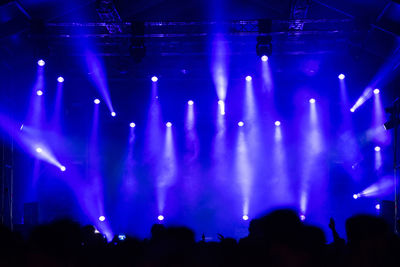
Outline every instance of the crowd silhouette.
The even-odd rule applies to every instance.
[[[196,242],[194,232],[187,227],[166,227],[161,224],[152,225],[150,238],[142,240],[130,237],[122,238],[116,236],[111,242],[107,242],[103,235],[95,231],[93,226],[82,226],[69,220],[63,220],[35,227],[26,238],[0,225],[0,266],[72,266],[202,266],[288,266],[292,267],[315,266],[365,267],[374,266],[399,266],[400,246],[399,238],[382,218],[369,215],[359,215],[349,218],[346,222],[347,241],[339,236],[335,228],[335,223],[332,218],[329,224],[333,237],[333,243],[327,243],[324,232],[320,228],[303,223],[294,210],[282,209],[272,212],[260,218],[254,219],[250,222],[247,236],[239,240],[218,235],[219,242],[206,242],[204,234],[201,241]]]

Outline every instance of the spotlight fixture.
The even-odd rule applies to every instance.
[[[63,83],[64,82],[64,78],[61,76],[60,75],[57,79],[57,80],[59,83]]]
[[[192,100],[189,100],[188,103],[188,105],[192,106],[194,103]]]
[[[166,127],[171,127],[172,125],[172,123],[171,122],[167,122],[166,125]]]
[[[375,94],[379,94],[380,92],[381,91],[377,88],[373,90],[374,95]]]
[[[137,125],[133,122],[131,122],[130,125],[131,128],[133,128]]]
[[[302,214],[299,216],[301,221],[305,221],[306,217],[306,216]]]
[[[114,117],[116,116],[116,114],[113,110],[113,112],[111,112],[111,116]]]
[[[45,61],[43,59],[39,59],[37,62],[38,66],[43,67],[45,65]]]
[[[105,221],[105,216],[99,216],[98,220],[102,222]]]
[[[100,104],[100,100],[99,99],[95,99],[94,102],[96,104]]]
[[[352,108],[349,110],[353,113],[356,111],[354,110],[356,109]]]
[[[242,219],[246,221],[249,219],[248,215],[243,215]]]
[[[268,59],[269,59],[267,55],[263,55],[262,57],[261,55],[261,60],[264,62],[268,61]]]
[[[60,169],[62,172],[66,171],[66,167],[65,166],[61,166]]]
[[[152,76],[151,78],[152,82],[157,82],[158,81],[158,77],[156,76]]]
[[[42,148],[38,147],[36,149],[37,154],[38,153],[42,153],[43,152]]]
[[[246,76],[245,80],[246,78],[246,81],[250,82],[252,79],[252,77],[248,75],[249,76]]]
[[[156,218],[160,221],[163,221],[164,220],[164,216],[162,215],[160,215]]]
[[[376,204],[375,207],[376,210],[380,210],[381,207],[380,204]]]
[[[377,146],[373,149],[377,152],[381,151],[381,147]]]
[[[313,98],[311,98],[309,101],[310,104],[313,104],[317,101]]]
[[[275,126],[280,126],[281,124],[281,122],[279,121],[275,121]]]
[[[37,90],[36,93],[38,96],[42,96],[43,95],[43,91],[41,90]]]
[[[359,198],[361,196],[358,194],[353,194],[353,199],[355,199],[355,200]]]
[[[239,127],[243,127],[244,126],[244,122],[243,121],[239,121],[238,124]]]
[[[341,80],[345,79],[345,75],[344,74],[340,74],[339,73],[338,78]]]

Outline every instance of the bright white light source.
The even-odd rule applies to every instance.
[[[60,169],[60,170],[64,172],[65,170],[66,172],[66,167],[65,166],[61,166]]]
[[[239,127],[243,127],[244,126],[244,122],[240,121],[239,120],[238,125]]]
[[[171,127],[172,125],[172,123],[171,122],[167,122],[166,125],[166,127]]]
[[[99,216],[98,220],[102,222],[105,221],[105,216]]]
[[[131,128],[133,128],[137,125],[133,122],[131,122],[130,125]]]

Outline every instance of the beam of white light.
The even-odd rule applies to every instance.
[[[380,179],[380,180],[373,184],[368,187],[358,194],[359,196],[364,197],[382,197],[386,196],[390,194],[394,191],[394,180],[392,176],[385,176],[381,178]]]
[[[173,127],[166,127],[164,147],[163,155],[161,163],[161,167],[158,174],[156,183],[157,189],[157,194],[158,210],[159,214],[164,214],[167,193],[169,187],[173,185],[176,179],[177,167],[177,163],[175,151],[175,147],[173,135]]]
[[[350,108],[351,112],[354,112],[369,99],[372,97],[373,93],[372,88],[366,88],[362,94],[358,99],[355,104]]]
[[[266,89],[267,92],[273,92],[274,85],[273,83],[272,74],[269,63],[271,62],[267,61],[261,61],[262,67],[263,88],[264,91]]]
[[[240,186],[241,187],[243,215],[248,215],[249,213],[250,200],[250,196],[253,179],[252,166],[249,160],[249,154],[245,134],[241,129],[239,132],[236,146],[235,157],[235,162],[237,178]]]
[[[215,34],[215,35],[212,41],[211,56],[211,69],[214,85],[217,91],[217,95],[219,99],[224,101],[226,99],[226,95],[228,86],[228,80],[229,72],[228,74],[229,59],[228,54],[229,56],[229,50],[228,43],[224,38],[223,34]]]
[[[102,96],[110,112],[115,112],[115,111],[112,104],[110,94],[107,83],[106,73],[105,73],[103,65],[100,60],[94,53],[89,50],[85,50],[85,57],[87,66],[89,71],[90,77],[94,84],[95,84],[96,88]]]
[[[371,131],[368,131],[368,133],[367,137],[371,138],[374,142],[382,144],[389,144],[390,142],[390,136],[389,132],[385,130],[383,126],[385,122],[386,118],[385,119],[384,109],[382,105],[381,96],[381,94],[374,94],[373,99],[374,97],[373,110],[373,118]]]
[[[382,164],[382,153],[380,149],[379,150],[375,149],[375,170],[379,170],[381,168]]]

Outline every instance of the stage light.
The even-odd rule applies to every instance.
[[[113,110],[113,112],[111,112],[111,116],[114,117],[116,116],[116,114]]]
[[[252,79],[252,77],[250,76],[246,76],[245,80],[246,78],[246,81],[250,82]]]
[[[157,82],[158,81],[158,77],[154,76],[151,78],[152,82]]]
[[[37,61],[37,64],[42,67],[45,65],[45,61],[41,59]]]
[[[377,152],[378,152],[382,149],[378,146],[377,146],[373,149]]]
[[[246,221],[250,218],[246,215],[243,215],[242,219]]]
[[[160,215],[156,218],[160,221],[163,221],[164,220],[164,216],[162,215]]]
[[[60,76],[60,77],[57,78],[57,81],[61,83],[65,82],[64,81],[64,78]]]
[[[280,126],[281,124],[281,122],[279,121],[275,121],[275,126]]]
[[[38,153],[42,153],[43,152],[42,148],[38,147],[36,149],[37,154]]]
[[[263,55],[261,58],[262,61],[264,62],[268,61],[268,56],[267,55]]]
[[[244,126],[244,122],[240,121],[238,123],[239,128],[240,127]]]
[[[105,221],[105,216],[99,216],[98,220],[102,222]]]
[[[37,90],[36,94],[39,96],[42,96],[43,95],[43,91],[41,90]]]
[[[301,214],[300,216],[300,220],[303,221],[305,221],[306,218],[305,215]]]
[[[64,172],[65,170],[66,172],[66,167],[65,166],[61,166],[60,169],[60,170]]]
[[[171,122],[167,122],[166,125],[166,127],[171,127],[172,125],[172,123]]]
[[[374,95],[375,94],[379,94],[380,92],[381,91],[377,88],[373,90]]]
[[[356,109],[352,108],[350,110],[353,114],[355,110]]]
[[[357,194],[353,194],[353,198],[356,199],[360,198],[359,197],[359,195]]]
[[[311,98],[309,101],[310,104],[313,104],[317,101],[313,98]]]
[[[219,100],[218,103],[219,105],[223,105],[224,103],[224,101],[223,100]]]
[[[99,104],[100,102],[100,100],[99,99],[95,99],[94,102],[95,104]]]
[[[188,102],[188,106],[189,104],[190,106],[194,104],[195,103],[191,100],[189,100]]]
[[[20,127],[21,132],[23,129],[24,125],[23,123]]]
[[[131,122],[130,125],[131,128],[133,128],[137,125],[133,122]]]
[[[121,242],[122,241],[126,239],[126,235],[122,234],[120,234],[119,236],[118,234],[118,238]]]
[[[340,74],[339,73],[338,78],[341,80],[345,79],[345,75],[344,74]]]
[[[376,210],[380,210],[381,207],[380,204],[376,204],[375,207]]]

